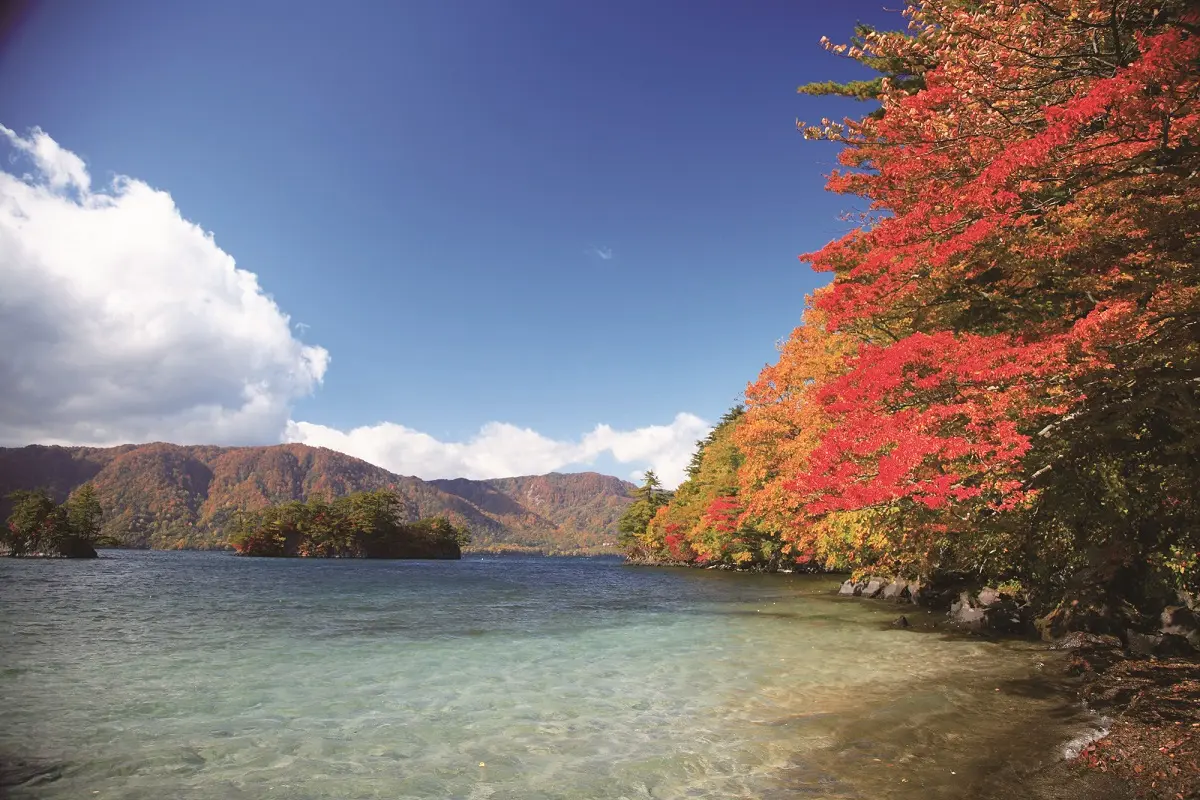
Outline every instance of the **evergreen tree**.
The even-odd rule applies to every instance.
[[[628,551],[636,550],[640,538],[644,536],[651,521],[659,509],[670,501],[672,493],[662,488],[661,482],[654,470],[649,469],[644,473],[643,486],[638,489],[635,495],[635,500],[626,510],[618,522],[619,544]]]
[[[96,495],[94,488],[91,483],[86,483],[75,491],[68,499],[66,505],[67,526],[72,535],[88,542],[94,542],[99,539],[103,517],[103,510]]]

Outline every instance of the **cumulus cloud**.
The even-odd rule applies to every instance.
[[[0,444],[52,443],[103,444],[160,439],[178,442],[243,443],[279,440],[294,399],[311,393],[323,378],[329,359],[327,351],[296,339],[289,319],[259,285],[255,274],[240,268],[206,231],[182,217],[170,195],[133,178],[118,175],[106,186],[95,189],[84,161],[36,127],[24,137],[0,124],[0,143],[11,146],[10,166],[26,161],[33,172],[18,174],[0,170],[0,418]]]
[[[326,350],[299,340],[308,326],[291,320],[261,288],[255,275],[243,269],[199,226],[183,218],[170,195],[132,177],[118,176],[96,188],[84,160],[35,127],[25,137],[0,124],[0,145],[9,149],[0,178],[0,446],[36,443],[105,445],[162,440],[180,443],[253,444],[287,441],[330,447],[400,473],[424,477],[503,477],[591,465],[602,457],[630,467],[629,477],[638,479],[647,465],[669,486],[681,481],[695,443],[711,427],[695,415],[680,413],[671,423],[621,431],[602,424],[576,439],[558,440],[508,423],[490,422],[466,442],[447,442],[399,424],[385,423],[346,431],[289,419],[292,403],[320,385],[330,359]],[[609,248],[593,249],[603,261],[614,257]]]
[[[706,435],[711,426],[696,415],[680,412],[671,423],[622,431],[603,424],[576,440],[556,440],[531,429],[500,422],[489,423],[466,442],[447,442],[405,426],[388,422],[343,431],[309,422],[289,422],[285,440],[328,448],[352,455],[399,474],[414,475],[427,479],[462,477],[479,479],[545,473],[573,466],[589,465],[604,454],[623,464],[650,465],[666,486],[673,487],[682,481],[696,441]],[[629,475],[637,480],[643,474],[640,469]]]

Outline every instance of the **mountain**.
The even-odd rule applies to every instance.
[[[355,491],[390,487],[404,498],[408,519],[444,515],[473,532],[474,548],[536,548],[549,551],[577,551],[616,542],[616,522],[629,502],[633,484],[596,473],[559,474],[487,480],[425,480],[396,474],[336,451],[296,444],[255,447],[185,446],[157,443],[104,448],[39,446],[0,449],[0,498],[17,489],[47,488],[59,502],[80,484],[91,481],[105,510],[104,532],[128,546],[165,549],[221,547],[235,510],[291,500],[304,500],[312,495],[337,496]],[[0,517],[8,516],[7,500],[0,500]]]
[[[596,473],[552,474],[476,481],[467,479],[435,480],[428,482],[446,493],[462,499],[497,521],[528,532],[524,534],[526,541],[537,547],[569,547],[573,549],[593,547],[605,544],[616,545],[617,522],[630,502],[630,492],[636,488],[633,484],[614,477]]]

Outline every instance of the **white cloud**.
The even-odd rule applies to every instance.
[[[605,261],[611,260],[614,258],[614,254],[611,248],[601,247],[593,247],[588,252],[596,256]]]
[[[607,455],[622,464],[647,465],[656,471],[665,486],[673,487],[682,481],[696,441],[706,435],[711,426],[695,415],[680,412],[670,424],[620,431],[603,424],[576,440],[555,440],[530,429],[499,422],[486,423],[476,435],[464,442],[443,442],[428,434],[390,422],[343,431],[309,422],[290,422],[284,439],[344,452],[397,473],[429,479],[459,477],[480,479],[544,473],[593,463],[598,456]],[[643,471],[632,472],[629,477],[639,479]]]
[[[323,348],[306,345],[293,336],[289,319],[262,290],[254,274],[236,267],[233,258],[218,247],[210,234],[181,216],[170,195],[133,178],[117,175],[110,185],[94,190],[84,161],[35,127],[26,138],[0,125],[0,135],[35,171],[21,176],[0,170],[0,403],[0,444],[53,443],[102,444],[159,439],[181,442],[242,443],[277,440],[288,419],[292,400],[310,393],[321,382],[330,357]]]
[[[50,188],[60,190],[73,187],[84,194],[90,190],[90,177],[83,161],[78,155],[66,150],[39,128],[33,128],[28,138],[21,137],[6,127],[0,124],[0,131],[15,149],[25,153],[33,162]]]
[[[330,359],[326,350],[298,340],[308,326],[291,320],[261,288],[255,275],[241,268],[203,229],[183,218],[170,195],[132,177],[120,176],[95,190],[85,162],[36,127],[24,137],[0,124],[0,145],[6,141],[13,153],[6,166],[27,162],[29,172],[0,170],[0,446],[37,443],[106,445],[161,440],[183,443],[243,444],[293,440],[342,451],[399,473],[424,477],[502,477],[590,465],[602,457],[630,467],[629,477],[637,480],[648,465],[669,486],[681,481],[696,440],[706,435],[710,425],[692,414],[680,413],[670,424],[620,431],[603,424],[574,440],[557,440],[507,423],[491,422],[466,442],[447,442],[398,424],[385,423],[344,432],[315,423],[289,421],[292,403],[320,385]],[[591,251],[604,261],[614,258],[608,247]]]

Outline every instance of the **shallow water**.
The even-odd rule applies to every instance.
[[[0,757],[13,798],[509,798],[890,797],[964,797],[995,781],[999,769],[1045,763],[1090,721],[1043,677],[1046,653],[1033,645],[999,644],[889,628],[897,608],[832,597],[830,579],[627,567],[611,559],[469,558],[456,562],[241,559],[227,554],[108,551],[94,562],[0,560]]]

